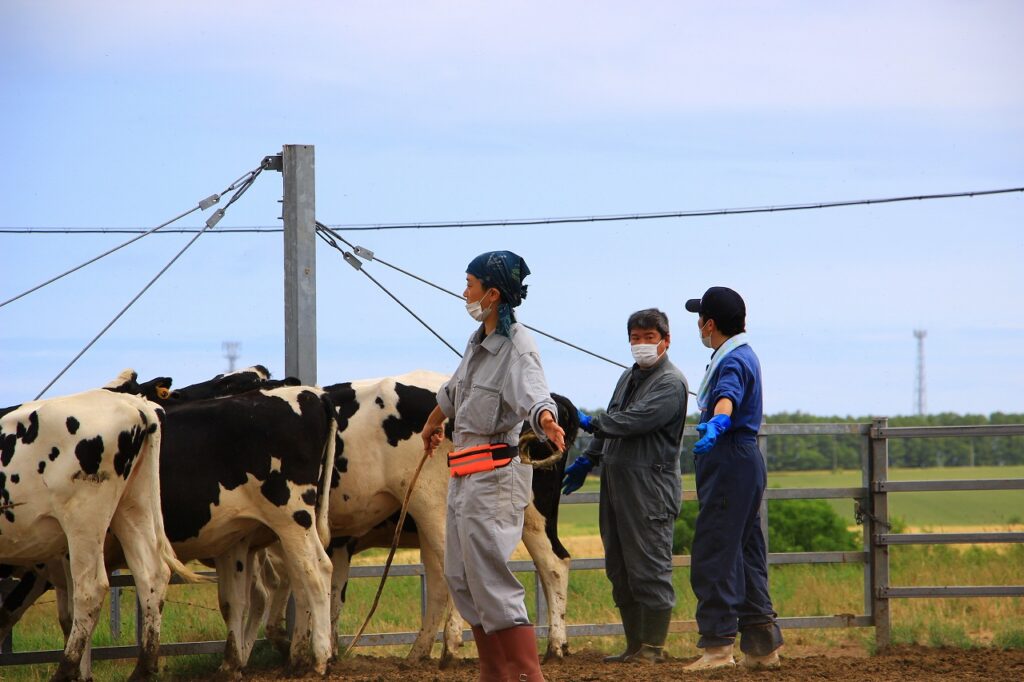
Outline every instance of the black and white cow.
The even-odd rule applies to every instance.
[[[53,679],[78,679],[80,664],[109,584],[103,548],[108,529],[122,546],[125,561],[135,577],[144,618],[141,653],[132,677],[145,677],[157,670],[161,607],[172,569],[189,580],[200,580],[178,560],[167,539],[160,510],[159,468],[162,412],[157,406],[139,397],[98,389],[67,396],[32,402],[0,410],[0,563],[30,567],[41,562],[63,562],[71,606],[65,650]],[[42,579],[25,571],[15,590],[31,593]],[[133,375],[128,369],[121,377]]]
[[[179,556],[185,559],[212,559],[217,572],[220,606],[229,631],[222,669],[232,671],[244,666],[250,654],[255,631],[246,634],[246,617],[251,610],[251,578],[255,550],[277,540],[283,548],[287,573],[296,586],[295,595],[299,616],[309,623],[309,630],[297,630],[292,640],[291,664],[301,668],[310,664],[319,674],[324,672],[332,649],[328,602],[331,566],[324,548],[329,541],[326,492],[334,466],[336,422],[331,401],[320,388],[290,385],[294,380],[269,383],[282,386],[217,397],[253,385],[268,386],[268,376],[248,376],[267,372],[260,366],[180,390],[165,402],[166,411],[160,484],[163,492],[163,514],[167,533]],[[189,399],[189,395],[211,395],[208,399]]]
[[[246,632],[246,615],[254,608],[262,612],[263,604],[252,605],[250,587],[254,551],[274,541],[287,548],[285,568],[297,587],[295,592],[299,613],[310,627],[296,632],[292,642],[291,664],[300,668],[309,665],[323,674],[331,651],[329,623],[330,563],[324,548],[329,540],[326,511],[327,488],[334,465],[336,421],[330,400],[319,388],[291,385],[295,381],[271,382],[262,366],[241,371],[227,383],[222,376],[170,394],[171,379],[162,378],[139,384],[132,378],[110,389],[149,395],[166,406],[160,472],[162,517],[174,549],[185,560],[211,560],[217,570],[220,608],[229,629],[222,670],[234,673],[247,662],[256,631]],[[255,385],[281,387],[223,396],[223,391],[243,390]],[[109,564],[116,567],[124,560],[113,546]],[[188,400],[188,395],[204,395],[210,399]],[[56,579],[59,605],[62,584]]]
[[[436,405],[436,392],[447,377],[434,372],[418,371],[401,376],[325,386],[338,412],[337,476],[330,498],[331,556],[334,567],[331,603],[333,626],[337,626],[353,553],[367,547],[391,544],[394,526],[386,523],[400,508],[412,475],[422,456],[422,442],[419,436],[427,417]],[[435,634],[452,603],[443,576],[446,499],[449,474],[446,458],[453,444],[447,438],[424,466],[410,499],[409,514],[415,520],[416,537],[402,536],[408,546],[420,546],[427,582],[427,604],[422,627],[410,651],[410,658],[429,657]],[[533,503],[527,509],[522,540],[536,565],[548,601],[550,630],[547,656],[562,657],[567,651],[565,617],[568,582],[568,554],[557,540],[556,525],[551,524],[552,541],[545,529],[545,518]],[[275,595],[267,621],[267,636],[273,639],[282,637],[284,595],[288,585],[281,586]],[[455,616],[446,623],[442,666],[461,641],[461,621]],[[579,424],[574,407],[564,398],[559,401],[560,422],[567,431],[567,442],[572,442]],[[556,517],[560,474],[555,485],[543,483],[552,476],[540,475],[540,485],[554,489],[535,496],[548,502],[548,512]],[[564,454],[548,462],[564,469]]]

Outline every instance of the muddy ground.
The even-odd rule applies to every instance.
[[[988,649],[938,649],[914,646],[899,646],[882,655],[868,656],[856,651],[831,649],[816,651],[809,647],[794,647],[784,653],[781,670],[752,672],[740,667],[695,674],[683,673],[683,667],[697,656],[654,666],[637,664],[602,664],[603,652],[583,650],[563,660],[544,664],[543,671],[548,682],[657,682],[680,679],[735,680],[757,680],[787,682],[813,680],[848,681],[987,680],[1024,680],[1024,651]],[[475,659],[458,661],[452,669],[437,670],[436,662],[410,663],[403,659],[357,656],[331,666],[327,679],[357,682],[475,682],[477,675]],[[244,677],[254,682],[267,682],[289,677],[285,670],[263,670]],[[323,678],[309,676],[291,679],[314,680]]]

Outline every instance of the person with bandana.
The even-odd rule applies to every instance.
[[[701,415],[697,430],[699,437],[693,448],[699,506],[691,557],[691,585],[698,600],[696,617],[703,655],[686,669],[696,671],[735,665],[732,646],[739,632],[744,666],[751,668],[777,668],[780,664],[778,652],[783,640],[769,593],[766,543],[761,531],[760,506],[766,483],[766,465],[756,439],[762,420],[762,384],[760,363],[745,334],[745,303],[738,293],[726,287],[710,287],[700,299],[687,300],[685,310],[697,314],[701,344],[714,351],[696,396]]]
[[[635,312],[627,320],[627,333],[635,364],[620,376],[605,413],[592,417],[580,412],[581,427],[595,436],[586,451],[564,472],[563,494],[569,494],[578,489],[597,462],[601,462],[599,513],[600,532],[605,551],[605,570],[612,587],[613,599],[620,612],[626,639],[625,652],[603,659],[611,664],[632,661],[655,663],[665,660],[664,647],[676,598],[672,581],[672,547],[674,523],[681,506],[681,485],[679,456],[687,407],[688,384],[684,375],[668,358],[670,335],[668,317],[657,308]]]
[[[507,564],[522,535],[525,509],[532,497],[532,466],[519,462],[518,443],[522,423],[527,419],[541,441],[549,440],[559,452],[565,451],[564,432],[556,421],[557,407],[551,397],[535,343],[528,330],[516,321],[514,310],[526,296],[527,286],[522,282],[530,272],[523,258],[509,251],[493,251],[474,258],[467,267],[465,296],[467,313],[480,324],[471,335],[459,367],[437,393],[438,404],[428,418],[421,435],[426,453],[432,453],[441,440],[444,419],[452,419],[454,449],[448,460],[451,474],[447,500],[445,576],[457,610],[471,625],[478,651],[480,682],[542,682],[536,637],[525,606],[525,591]]]

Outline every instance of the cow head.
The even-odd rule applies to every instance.
[[[174,393],[170,390],[173,380],[169,377],[158,377],[149,381],[140,383],[137,380],[137,373],[130,369],[122,370],[118,378],[103,387],[107,390],[141,396],[151,401],[163,405],[173,397]]]

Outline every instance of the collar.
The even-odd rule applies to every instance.
[[[484,327],[481,325],[474,337],[474,343],[483,348],[493,355],[498,353],[505,343],[510,342],[509,338],[493,331],[490,335],[484,336]]]

